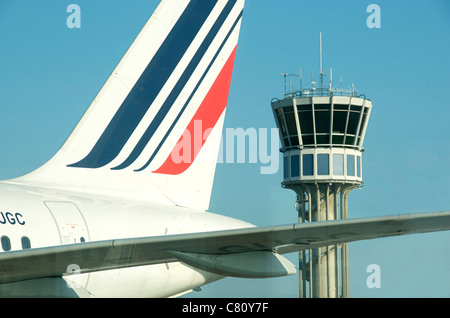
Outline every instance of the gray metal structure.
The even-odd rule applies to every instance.
[[[329,85],[323,86],[323,72],[321,68],[319,88],[313,80],[311,88],[285,92],[283,100],[273,99],[271,104],[275,120],[280,132],[282,146],[284,173],[282,187],[293,190],[297,195],[297,206],[299,222],[310,222],[343,219],[348,218],[347,203],[349,191],[363,186],[362,169],[362,161],[363,143],[373,103],[354,90],[332,89],[331,74]],[[348,250],[347,243],[299,252],[299,297],[326,297],[333,298],[349,296],[348,268]]]

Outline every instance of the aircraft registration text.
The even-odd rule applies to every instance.
[[[21,213],[15,212],[17,213],[11,212],[0,212],[0,224],[21,225],[25,225],[25,221]]]

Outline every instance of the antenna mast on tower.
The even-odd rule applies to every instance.
[[[323,87],[323,69],[322,58],[323,60],[322,51],[322,34],[320,31],[320,89],[324,88]]]

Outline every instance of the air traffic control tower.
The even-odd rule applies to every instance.
[[[324,87],[323,80],[325,75],[321,67],[318,88],[312,80],[312,88],[304,89],[300,85],[300,89],[295,91],[285,91],[283,99],[273,99],[271,104],[275,120],[280,132],[283,156],[284,172],[282,187],[293,190],[297,195],[297,206],[299,222],[310,222],[343,219],[347,218],[347,199],[350,191],[363,185],[362,163],[363,143],[373,103],[352,89],[332,89],[331,79]],[[327,298],[349,297],[348,266],[348,244],[343,244],[299,252],[299,295],[303,298]]]

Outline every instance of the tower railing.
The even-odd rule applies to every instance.
[[[331,89],[327,87],[318,88],[312,87],[311,88],[294,90],[287,92],[286,91],[284,95],[284,99],[289,98],[311,97],[320,96],[328,97],[333,96],[337,96],[358,97],[365,98],[365,95],[359,93],[352,87],[351,89],[335,88]]]

